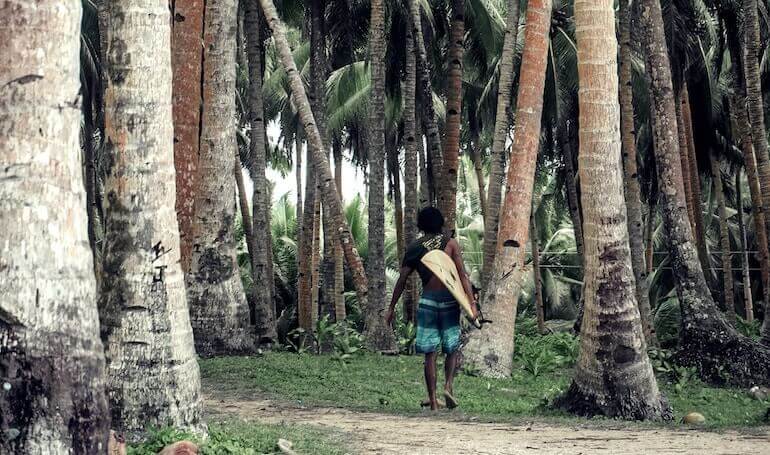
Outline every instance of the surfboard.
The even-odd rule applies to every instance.
[[[473,316],[473,312],[471,307],[471,303],[463,288],[458,271],[452,258],[443,251],[436,249],[430,251],[422,257],[421,261],[424,266],[430,270],[449,291],[457,301],[460,307],[467,317],[477,328],[481,328],[481,321]]]

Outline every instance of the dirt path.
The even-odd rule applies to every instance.
[[[206,402],[207,411],[214,416],[230,416],[269,423],[305,424],[333,430],[345,435],[345,442],[359,454],[512,454],[698,454],[751,454],[755,455],[770,454],[770,434],[767,430],[754,434],[740,434],[736,432],[717,433],[694,430],[675,431],[668,429],[639,429],[580,426],[560,426],[538,422],[516,425],[447,420],[443,418],[413,417],[353,411],[333,408],[301,408],[262,399],[247,401],[215,398],[208,395]]]

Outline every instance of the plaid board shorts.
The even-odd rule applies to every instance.
[[[460,308],[453,296],[446,290],[440,291],[424,291],[419,303],[417,318],[417,328],[415,345],[417,353],[426,354],[436,352],[440,346],[444,354],[450,354],[456,351],[460,344]]]

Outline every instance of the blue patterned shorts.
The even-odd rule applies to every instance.
[[[444,354],[451,354],[458,349],[460,342],[460,308],[453,296],[446,290],[440,291],[425,291],[420,299],[417,316],[416,352],[424,354],[436,352],[440,346]]]

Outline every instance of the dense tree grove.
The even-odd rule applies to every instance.
[[[770,150],[766,128],[770,90],[770,28],[765,0],[311,0],[8,0],[0,3],[0,385],[0,453],[103,453],[110,428],[140,442],[151,427],[172,427],[205,434],[198,357],[256,355],[273,348],[332,355],[341,365],[359,348],[385,354],[412,354],[421,284],[413,277],[405,282],[404,307],[392,328],[383,315],[407,249],[418,239],[417,212],[425,206],[439,207],[446,219],[445,232],[461,246],[466,274],[479,289],[479,306],[492,324],[463,328],[462,371],[489,378],[510,378],[515,368],[517,321],[536,317],[541,334],[560,324],[573,328],[579,352],[569,388],[551,404],[564,412],[638,420],[669,420],[673,410],[659,387],[651,356],[670,351],[673,368],[688,368],[706,384],[734,387],[770,386]],[[291,181],[289,193],[278,194],[279,180]],[[355,189],[348,175],[365,182]]]

